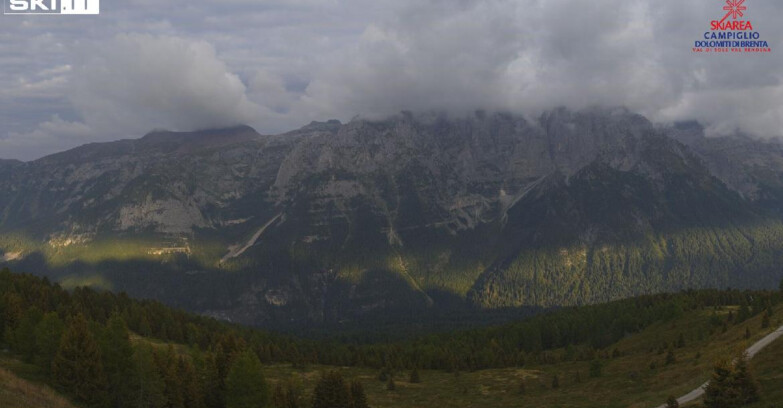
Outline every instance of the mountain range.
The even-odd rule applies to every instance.
[[[588,304],[647,293],[709,287],[774,288],[783,275],[783,144],[736,134],[710,138],[695,121],[661,126],[625,109],[588,109],[574,112],[561,107],[535,117],[479,111],[465,116],[403,112],[387,119],[317,122],[281,135],[261,135],[248,126],[190,132],[155,131],[137,139],[91,144],[29,162],[0,160],[0,263],[11,263],[16,270],[46,275],[66,286],[90,285],[160,300],[196,312],[252,325],[348,321],[382,315],[417,316],[432,310],[472,310]]]

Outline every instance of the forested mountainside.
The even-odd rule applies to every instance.
[[[0,270],[0,380],[14,377],[4,369],[10,368],[55,389],[84,407],[191,407],[214,408],[249,406],[284,408],[334,406],[318,404],[319,399],[342,389],[354,404],[364,399],[364,387],[375,397],[384,389],[384,400],[371,400],[371,406],[410,406],[393,393],[394,380],[420,383],[419,370],[425,371],[423,385],[416,386],[431,398],[445,398],[460,407],[490,390],[503,400],[502,406],[514,406],[550,387],[536,385],[559,373],[564,389],[591,380],[593,387],[613,389],[616,396],[598,395],[598,407],[606,398],[638,401],[668,390],[682,388],[676,375],[689,375],[688,382],[701,380],[714,357],[734,356],[736,346],[763,335],[780,323],[781,291],[708,290],[645,296],[603,304],[567,308],[500,326],[424,336],[399,342],[312,341],[277,335],[171,309],[158,302],[133,300],[126,295],[81,288],[69,292],[43,278]],[[499,379],[505,388],[469,392],[459,373],[476,377],[479,382]],[[434,376],[445,377],[447,386],[455,389],[446,397],[441,386],[432,381]],[[14,385],[0,381],[0,403],[9,403],[5,391]],[[626,383],[631,379],[633,388],[612,386],[617,380]],[[24,384],[19,384],[11,395],[24,394]],[[344,382],[334,369],[348,374]],[[43,397],[56,401],[48,389]],[[331,390],[319,396],[319,387]]]
[[[275,326],[300,322],[345,322],[369,316],[420,316],[431,310],[578,305],[683,288],[771,288],[783,277],[783,149],[779,143],[758,141],[736,135],[709,139],[698,125],[655,126],[643,117],[621,109],[572,111],[557,109],[533,118],[510,114],[480,112],[463,117],[405,112],[390,119],[317,122],[282,135],[261,135],[248,127],[185,133],[156,131],[139,139],[88,145],[30,162],[0,161],[0,260],[19,270],[46,275],[68,287],[86,284],[159,300],[203,314],[249,324]]]

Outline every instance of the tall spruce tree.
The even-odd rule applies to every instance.
[[[350,399],[351,397],[350,406],[352,408],[369,408],[366,396],[362,383],[356,380],[351,382],[350,391]]]
[[[758,386],[748,368],[747,355],[743,355],[735,361],[732,374],[732,383],[734,388],[739,395],[739,403],[743,405],[750,404],[759,400],[759,393]]]
[[[72,395],[79,401],[91,406],[99,406],[106,403],[106,382],[99,345],[88,327],[88,322],[81,313],[72,318],[62,337],[58,351],[52,363],[52,376],[56,383],[65,391]]]
[[[351,404],[351,400],[350,395],[342,376],[338,371],[332,371],[324,373],[316,385],[313,395],[313,399],[312,408],[350,408]]]
[[[34,359],[34,363],[38,366],[44,369],[47,373],[51,371],[51,365],[58,351],[62,335],[65,330],[65,325],[56,313],[50,312],[45,315],[35,328],[35,345],[36,353]]]
[[[733,364],[723,361],[715,365],[711,380],[705,390],[704,403],[707,408],[725,408],[740,407],[758,401],[759,397],[758,392],[758,387],[748,369],[747,362],[747,358],[744,354],[742,357],[736,359]]]
[[[225,381],[226,391],[225,398],[226,404],[226,408],[259,408],[268,406],[270,394],[267,383],[264,378],[260,361],[255,353],[248,350],[238,354],[232,363]]]
[[[133,350],[125,322],[120,316],[115,314],[108,320],[99,340],[103,367],[106,374],[107,384],[111,391],[110,400],[110,406],[116,408],[130,407],[132,399],[130,386],[134,381],[133,377],[136,373],[133,366]]]
[[[135,375],[132,379],[130,389],[131,389],[130,400],[133,406],[139,408],[162,408],[166,401],[164,394],[164,387],[163,380],[156,366],[154,359],[154,352],[150,345],[142,343],[135,348],[133,356],[133,364]]]

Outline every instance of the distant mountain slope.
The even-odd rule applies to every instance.
[[[478,112],[470,117],[404,113],[382,121],[316,122],[285,135],[261,135],[247,127],[185,133],[153,132],[140,139],[88,145],[31,162],[0,162],[0,239],[0,256],[34,272],[49,274],[71,285],[97,282],[108,288],[159,299],[200,312],[247,323],[276,324],[294,321],[339,321],[372,314],[415,315],[433,308],[563,305],[603,301],[637,294],[692,287],[771,287],[783,274],[783,149],[744,138],[705,138],[699,126],[654,127],[646,118],[621,109],[572,111],[557,109],[533,119],[510,114]]]

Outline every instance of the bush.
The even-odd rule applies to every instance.
[[[589,374],[591,378],[597,378],[602,376],[603,365],[601,361],[599,360],[593,360],[590,364],[589,370]]]
[[[412,383],[420,383],[421,381],[420,376],[417,370],[415,369],[413,369],[410,374],[409,382]]]

